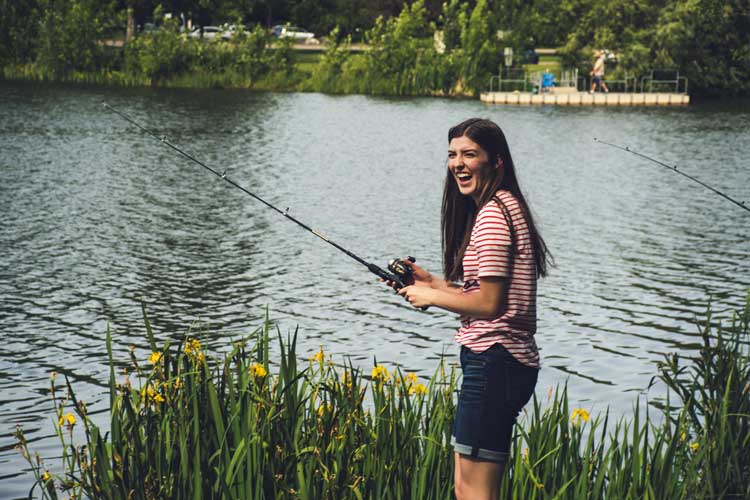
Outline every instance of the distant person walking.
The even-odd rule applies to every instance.
[[[608,93],[609,91],[604,80],[605,68],[605,62],[606,56],[604,50],[598,50],[596,53],[596,59],[592,70],[589,74],[593,77],[590,91],[593,95],[598,85],[600,91]]]

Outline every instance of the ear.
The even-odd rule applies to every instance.
[[[495,163],[495,167],[496,169],[504,167],[503,166],[503,162],[501,157],[497,155]]]

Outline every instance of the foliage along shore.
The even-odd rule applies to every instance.
[[[124,380],[116,375],[109,330],[106,335],[110,366],[110,429],[106,433],[89,419],[85,402],[78,399],[67,377],[64,396],[53,374],[51,391],[62,458],[62,472],[53,473],[39,456],[32,453],[20,427],[17,431],[18,445],[36,478],[30,494],[53,500],[62,495],[70,498],[147,499],[161,498],[316,499],[452,498],[452,452],[449,443],[458,382],[456,372],[441,362],[430,381],[376,363],[369,375],[347,364],[337,367],[322,349],[306,362],[296,359],[296,332],[285,341],[279,332],[280,355],[269,360],[270,322],[245,339],[234,342],[223,360],[211,358],[190,331],[176,344],[157,345],[144,310],[144,317],[152,354],[148,359],[138,359],[133,348]],[[744,309],[734,314],[730,325],[713,324],[710,311],[701,327],[702,344],[698,357],[685,364],[678,354],[666,354],[657,374],[670,391],[660,419],[652,420],[636,402],[633,416],[612,423],[607,412],[592,417],[585,408],[571,408],[565,388],[549,392],[544,401],[536,397],[516,427],[511,457],[502,485],[502,498],[545,499],[750,499],[750,360],[748,356],[750,294]],[[85,444],[75,443],[73,430],[82,426]]]
[[[750,32],[744,24],[750,14],[747,4],[736,0],[665,0],[622,3],[599,0],[536,0],[530,3],[507,0],[446,1],[440,5],[433,1],[419,0],[404,4],[401,14],[381,16],[359,31],[371,50],[355,54],[346,49],[355,28],[345,19],[332,14],[347,9],[310,13],[311,5],[291,0],[277,2],[284,12],[320,21],[319,29],[328,29],[326,49],[319,58],[300,57],[286,45],[271,50],[271,35],[258,23],[255,2],[224,1],[212,6],[181,1],[182,8],[200,10],[205,18],[251,22],[254,27],[230,42],[205,42],[179,33],[177,18],[165,19],[157,33],[143,33],[125,44],[124,50],[106,46],[100,42],[124,31],[125,8],[134,2],[82,0],[31,0],[27,2],[0,0],[0,75],[6,79],[34,80],[132,86],[149,85],[173,87],[225,87],[269,90],[392,95],[476,95],[488,88],[490,78],[503,64],[503,49],[513,48],[517,60],[529,49],[539,45],[558,47],[563,68],[577,68],[580,75],[588,75],[594,49],[608,49],[617,59],[608,63],[608,79],[640,78],[655,70],[673,69],[688,78],[692,95],[745,95],[750,88]],[[163,19],[170,2],[151,0],[154,21]]]

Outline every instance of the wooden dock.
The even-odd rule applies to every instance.
[[[557,92],[553,91],[539,94],[518,91],[510,92],[485,92],[480,95],[480,101],[490,104],[535,105],[586,106],[664,106],[687,105],[690,101],[689,95],[680,93],[619,93],[611,92],[607,93],[569,92]]]

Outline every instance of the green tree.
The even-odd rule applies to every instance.
[[[520,48],[549,47],[557,47],[565,43],[569,30],[576,25],[577,19],[582,11],[581,1],[576,0],[534,0],[517,4],[511,0],[507,2],[511,8],[515,7],[506,18],[507,22],[500,25],[505,29],[512,30],[514,34],[514,39]]]
[[[186,40],[181,39],[178,29],[178,20],[173,19],[165,19],[158,32],[154,33],[143,33],[127,44],[125,56],[126,66],[131,72],[143,74],[149,79],[152,85],[156,85],[161,78],[178,73],[186,69],[191,58],[188,54],[191,46]],[[155,17],[163,17],[162,8],[156,8]],[[192,58],[197,57],[198,53],[193,53]]]
[[[691,88],[707,95],[728,94],[740,95],[750,87],[750,3],[742,0],[674,0],[663,9],[654,36],[653,53],[656,64],[679,68],[682,74],[688,77]]]
[[[109,2],[104,3],[93,0],[48,0],[42,3],[43,9],[38,37],[39,44],[36,56],[36,61],[43,73],[54,78],[63,77],[73,71],[96,68],[101,60],[103,49],[100,43],[104,32],[109,29],[114,19],[113,5]]]
[[[468,4],[460,0],[450,0],[443,4],[443,10],[439,18],[443,33],[443,42],[448,52],[461,46],[461,34],[466,29],[466,25],[468,21]]]
[[[605,49],[616,53],[618,57],[618,68],[616,73],[638,76],[654,68],[654,63],[652,51],[653,36],[659,13],[663,6],[663,1],[635,0],[631,2],[607,2],[600,0],[588,0],[581,4],[581,14],[574,28],[568,36],[567,41],[562,51],[564,64],[577,67],[584,74],[588,74],[593,64],[594,50]]]
[[[327,37],[326,49],[314,71],[312,77],[314,90],[319,91],[333,93],[343,92],[345,88],[345,83],[342,78],[342,71],[349,58],[349,49],[351,37],[346,37],[343,42],[339,42],[339,29],[337,26]]]
[[[367,68],[370,78],[367,84],[367,93],[399,95],[409,95],[424,91],[422,85],[418,86],[417,81],[423,81],[424,72],[430,70],[426,62],[433,60],[434,44],[433,38],[434,28],[426,22],[426,10],[422,0],[416,0],[413,4],[405,6],[397,17],[386,20],[381,17],[377,19],[374,28],[367,33],[367,39],[371,47],[365,57]]]
[[[464,87],[471,92],[476,95],[487,88],[490,77],[497,73],[501,60],[502,48],[497,38],[497,27],[495,19],[491,12],[488,0],[478,0],[461,35],[461,42],[464,52],[462,73]]]
[[[38,28],[38,23],[34,20],[38,19],[40,7],[37,1],[0,0],[0,65],[10,63],[22,63],[27,62],[35,57]]]

